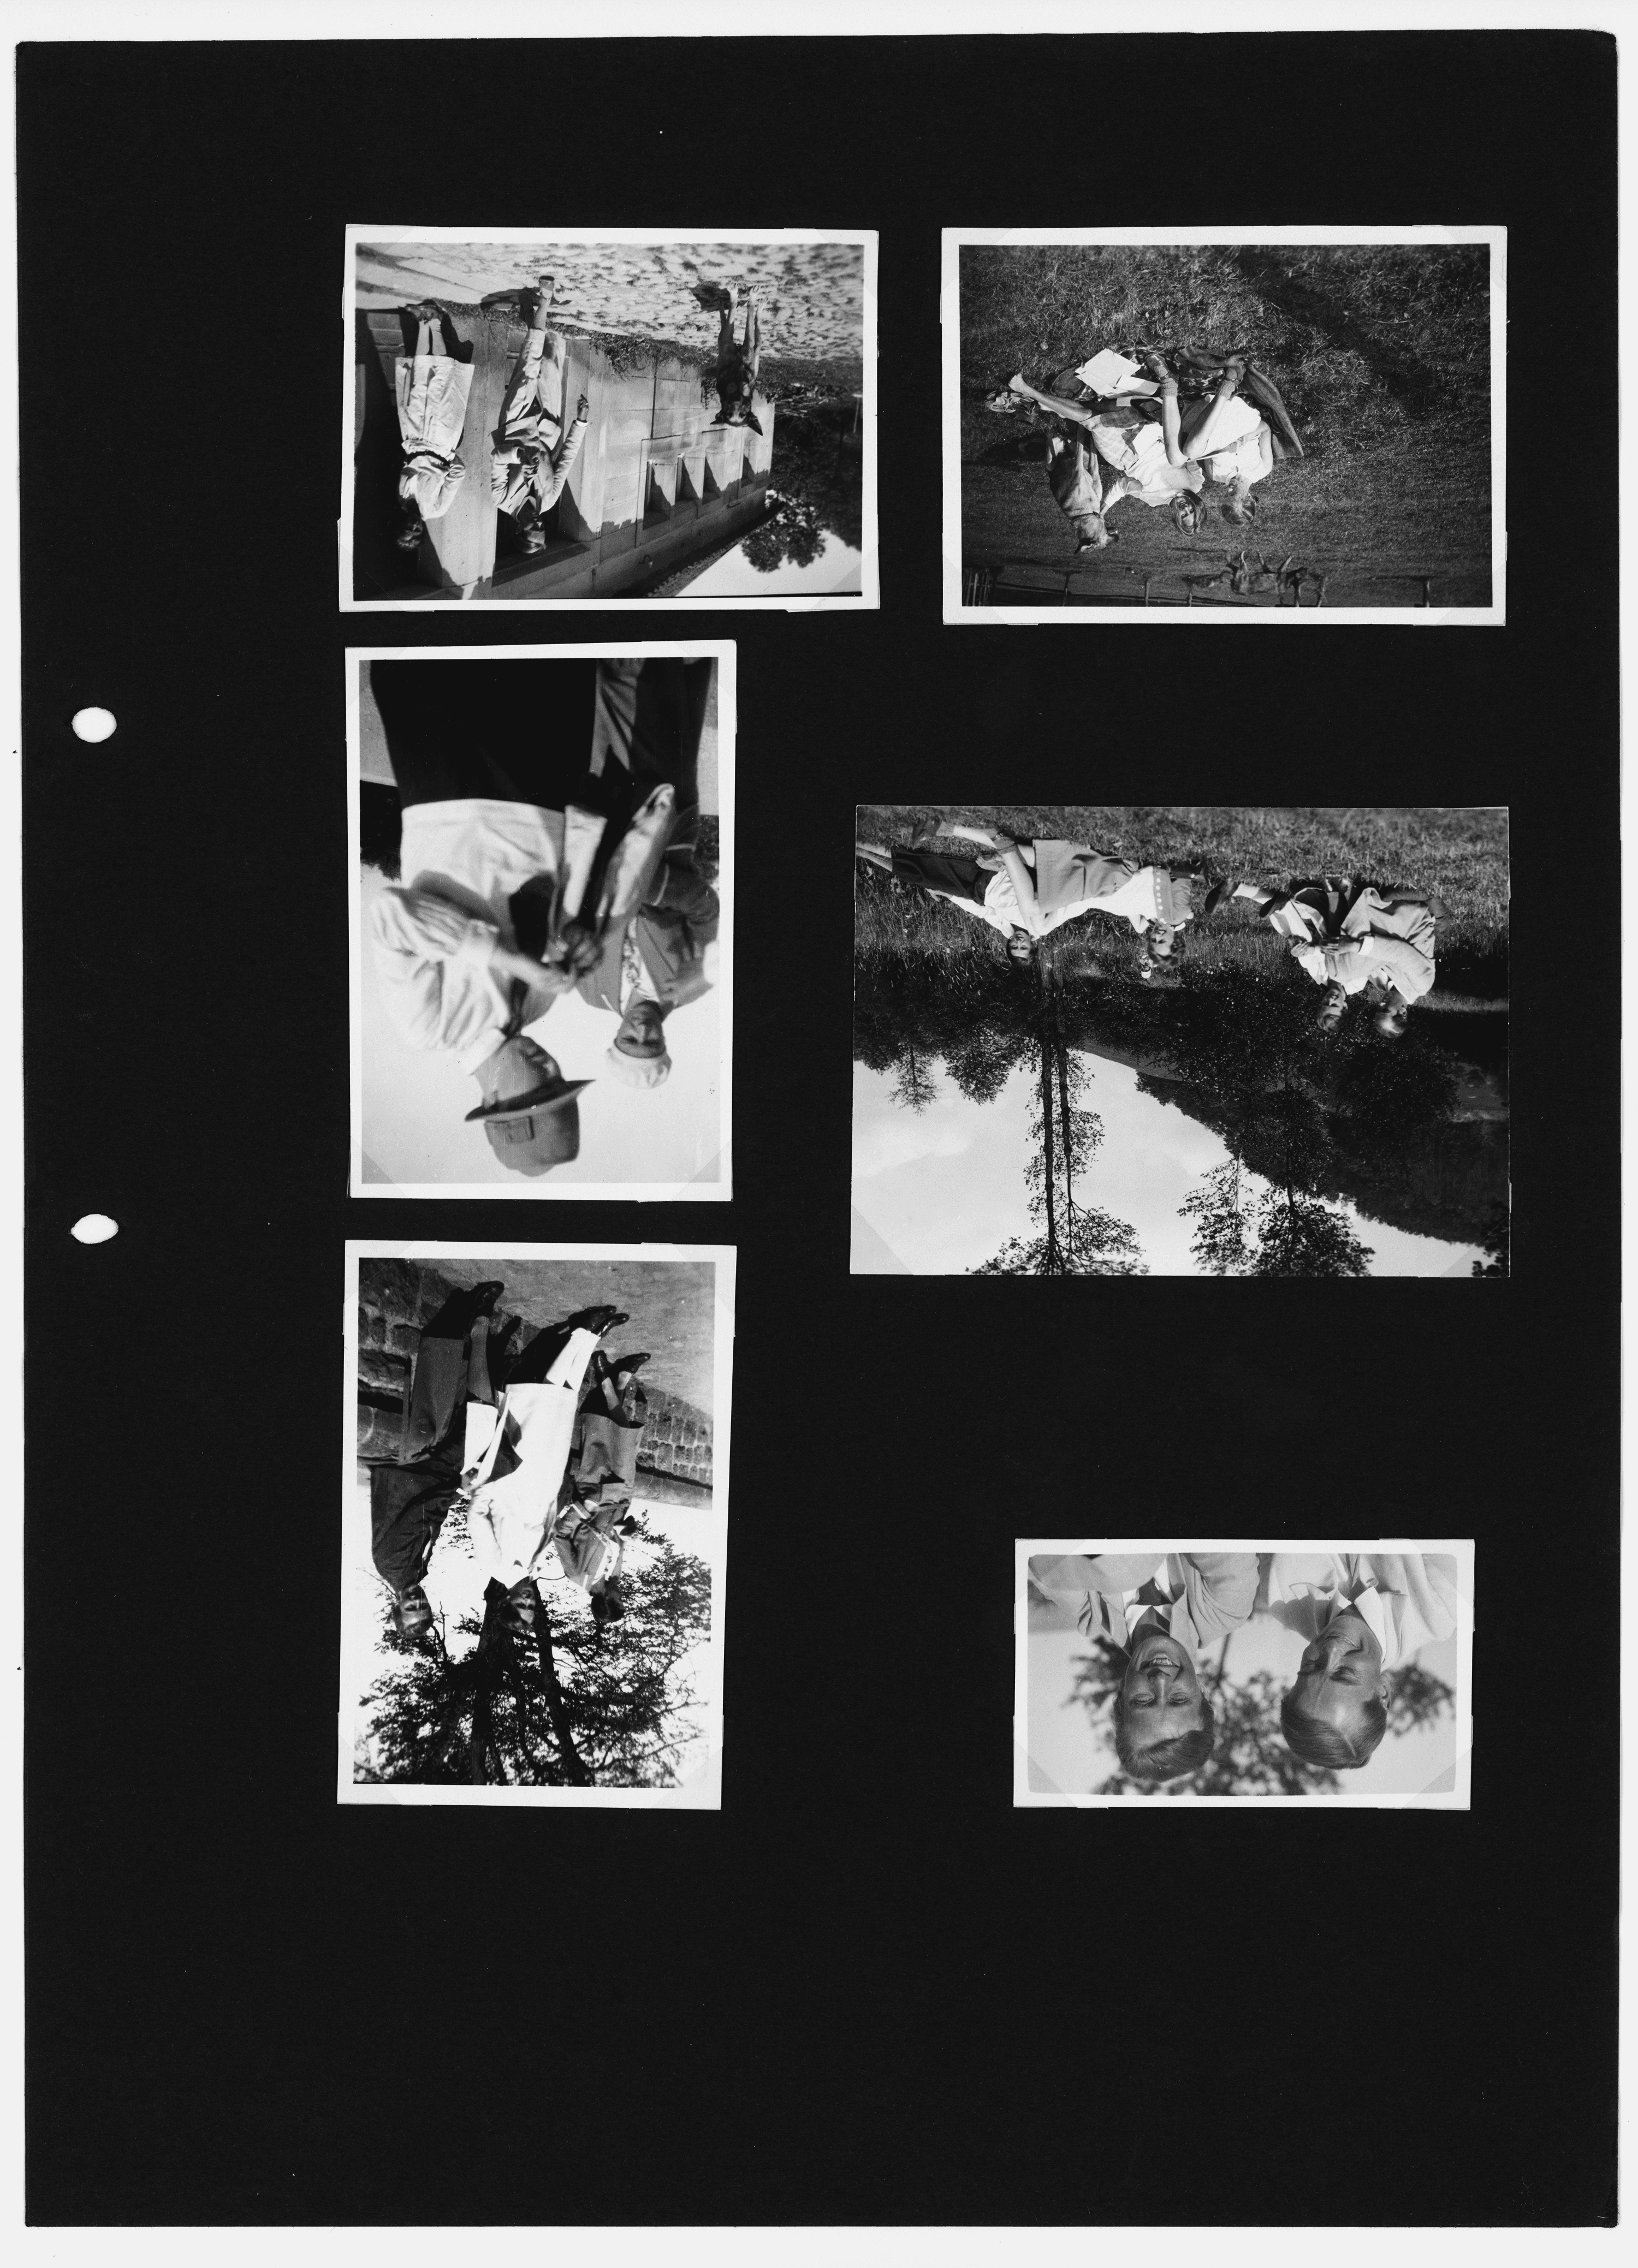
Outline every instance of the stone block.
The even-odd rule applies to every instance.
[[[401,1324],[393,1326],[390,1343],[395,1351],[413,1355],[418,1347],[421,1335],[419,1329],[414,1325]]]

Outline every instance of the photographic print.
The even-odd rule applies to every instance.
[[[734,647],[662,644],[622,649],[589,646],[358,650],[347,655],[351,788],[353,1196],[729,1198]]]
[[[719,1247],[349,1243],[346,1355],[350,1434],[344,1445],[340,1793],[343,1801],[585,1803],[718,1808],[734,1256]]]
[[[354,226],[346,238],[351,431],[346,438],[341,534],[343,606],[689,604],[712,607],[875,606],[874,233],[786,231],[713,237],[626,230],[536,236],[505,232]]]
[[[1162,1797],[1196,1803],[1308,1802],[1388,1808],[1469,1808],[1473,1543],[1189,1543],[1020,1541],[1016,1546],[1015,1804],[1104,1807]]]
[[[1425,227],[1399,229],[945,231],[943,277],[945,620],[1032,622],[1072,619],[1074,608],[1152,622],[1503,622],[1505,229]]]
[[[1505,809],[869,806],[856,812],[852,1272],[1230,1277],[1506,1276],[1509,1263],[1509,835]]]

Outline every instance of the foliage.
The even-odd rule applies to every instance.
[[[1474,1001],[1441,1014],[1440,989],[1415,1009],[1403,1040],[1381,1040],[1358,1002],[1328,1038],[1316,1032],[1317,987],[1288,961],[1280,939],[1238,902],[1187,932],[1178,983],[1163,990],[1140,981],[1138,940],[1123,924],[1090,916],[1044,940],[1033,975],[1008,961],[1000,938],[950,906],[867,868],[856,895],[855,1057],[896,1077],[913,1062],[906,1107],[925,1107],[930,1065],[941,1061],[960,1094],[986,1103],[1046,1044],[1084,1071],[1086,1057],[1103,1056],[1137,1069],[1140,1090],[1214,1130],[1241,1171],[1194,1190],[1182,1210],[1196,1224],[1196,1256],[1209,1273],[1357,1274],[1369,1256],[1339,1206],[1414,1233],[1494,1246],[1490,1233],[1506,1185],[1506,1016]],[[948,815],[1028,837],[1061,836],[1158,861],[1282,881],[1314,873],[1352,873],[1433,889],[1451,910],[1439,924],[1441,970],[1453,939],[1469,979],[1506,976],[1508,886],[1504,813],[954,806]],[[860,839],[892,842],[914,834],[928,815],[916,806],[866,806],[857,816]],[[1015,1273],[1056,1251],[1022,1237],[985,1266]],[[1047,1148],[1037,1095],[1031,1130],[1038,1176]]]
[[[365,1697],[364,1712],[375,1760],[365,1777],[387,1783],[454,1784],[476,1779],[500,1785],[650,1786],[675,1786],[675,1764],[691,1738],[693,1690],[677,1665],[709,1633],[712,1579],[706,1564],[659,1537],[648,1564],[623,1575],[626,1612],[622,1620],[600,1625],[584,1613],[550,1619],[549,1585],[535,1643],[509,1631],[491,1595],[482,1620],[463,1616],[456,1630],[467,1645],[460,1651],[404,1652]]]
[[[1484,1259],[1472,1264],[1472,1274],[1474,1278],[1507,1278],[1510,1273],[1510,1210],[1504,1202],[1493,1206],[1487,1226],[1484,1241],[1486,1248]]]
[[[1076,1188],[1103,1143],[1103,1120],[1081,1106],[1089,1075],[1085,1063],[1066,1042],[1060,1021],[1061,997],[1054,986],[1037,980],[1034,1046],[1039,1066],[1026,1130],[1032,1147],[1025,1167],[1026,1205],[1038,1232],[1033,1238],[1010,1238],[991,1260],[969,1271],[978,1276],[1126,1276],[1147,1273],[1135,1230],[1102,1209],[1081,1203]]]
[[[1347,1793],[1347,1776],[1297,1758],[1286,1746],[1279,1721],[1285,1685],[1265,1668],[1233,1681],[1225,1675],[1228,1642],[1225,1639],[1214,1671],[1202,1674],[1201,1682],[1215,1707],[1219,1733],[1211,1759],[1195,1774],[1162,1785],[1133,1780],[1120,1768],[1101,1781],[1094,1793],[1210,1796],[1258,1794],[1296,1796]],[[1387,1735],[1390,1739],[1433,1723],[1454,1711],[1454,1689],[1413,1663],[1391,1674]],[[1096,1719],[1106,1719],[1125,1666],[1125,1655],[1105,1637],[1091,1638],[1092,1652],[1076,1663],[1071,1698]]]
[[[1441,602],[1485,603],[1490,595],[1489,261],[1484,247],[970,247],[963,251],[960,294],[964,549],[970,556],[1002,557],[1059,571],[1074,562],[1065,525],[1038,468],[997,468],[982,461],[1018,424],[989,414],[983,397],[1022,365],[1037,384],[1114,341],[1245,347],[1275,378],[1305,446],[1259,485],[1256,540],[1275,557],[1290,551],[1333,575],[1326,603],[1415,604],[1420,573],[1446,577]],[[1084,561],[1080,586],[1139,599],[1134,573],[1151,572],[1180,596],[1184,575],[1216,565],[1242,534],[1214,518],[1199,539],[1179,534],[1166,512],[1118,506],[1119,551]]]
[[[743,554],[758,572],[770,573],[786,564],[804,568],[820,556],[827,534],[855,549],[862,547],[862,452],[848,443],[853,408],[851,401],[843,406],[778,419],[774,433],[772,486],[778,498],[778,509],[744,540]]]

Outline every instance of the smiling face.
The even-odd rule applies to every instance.
[[[1152,1625],[1140,1631],[1131,1650],[1119,1690],[1119,1705],[1125,1743],[1140,1771],[1145,1756],[1160,1744],[1200,1730],[1208,1719],[1192,1658],[1187,1649],[1168,1633]]]
[[[1304,1719],[1320,1721],[1356,1746],[1370,1738],[1372,1699],[1386,1704],[1390,1688],[1383,1669],[1381,1646],[1361,1617],[1350,1608],[1339,1614],[1304,1649],[1296,1678],[1288,1697],[1288,1706]]]

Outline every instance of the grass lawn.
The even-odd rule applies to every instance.
[[[1508,815],[1504,809],[1045,806],[941,806],[942,818],[1000,828],[1020,838],[1059,837],[1162,865],[1203,860],[1213,871],[1270,886],[1324,874],[1352,874],[1425,891],[1443,900],[1450,917],[1439,924],[1439,979],[1425,1006],[1462,1008],[1506,999],[1509,884]],[[971,959],[975,945],[1000,948],[1000,939],[960,911],[862,865],[856,867],[856,950],[864,954],[939,955],[956,968]],[[1284,944],[1237,901],[1191,931],[1185,965],[1199,968],[1224,964],[1272,969],[1284,959]],[[1094,917],[1066,925],[1048,943],[1051,959],[1064,975],[1119,975],[1136,965],[1140,941],[1125,924]],[[931,814],[922,806],[866,806],[856,814],[856,839],[889,845],[907,841]]]
[[[1330,578],[1326,605],[1419,605],[1421,576],[1435,577],[1435,604],[1481,606],[1491,600],[1487,247],[968,247],[961,254],[961,455],[963,562],[1011,566],[1015,578],[1057,584],[1073,569],[1075,591],[1140,603],[1142,577],[1154,576],[1157,593],[1181,595],[1183,576],[1210,574],[1243,539],[1274,558],[1290,553]],[[1071,528],[1051,498],[1042,463],[1000,462],[1026,431],[1025,419],[988,412],[982,398],[1020,369],[1039,386],[1111,341],[1246,348],[1275,378],[1304,445],[1258,487],[1258,521],[1244,531],[1214,515],[1199,537],[1180,534],[1168,513],[1124,501],[1110,514],[1119,543],[1076,564]]]

